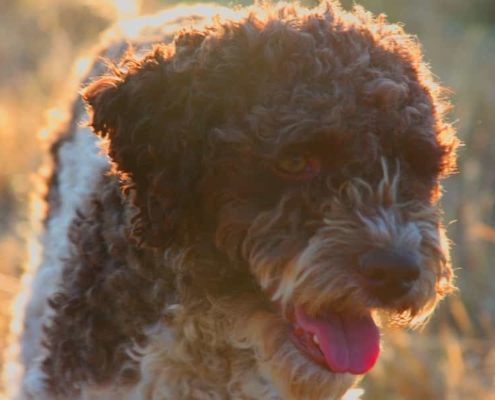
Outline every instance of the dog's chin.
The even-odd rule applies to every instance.
[[[306,326],[301,326],[296,310],[289,317],[281,312],[263,312],[257,315],[256,320],[258,336],[254,339],[257,343],[259,360],[262,368],[274,383],[281,396],[288,399],[301,399],[322,400],[332,398],[341,398],[359,379],[361,374],[356,374],[350,371],[338,371],[340,363],[345,361],[337,361],[337,367],[328,360],[328,354],[319,346],[323,346],[320,331],[320,338]]]
[[[248,345],[255,351],[258,364],[267,380],[272,381],[283,399],[309,399],[314,400],[334,398],[340,398],[365,374],[373,368],[380,354],[380,332],[374,320],[376,310],[364,307],[356,314],[338,305],[332,307],[331,303],[319,305],[317,311],[312,311],[311,307],[295,300],[284,303],[273,299],[273,292],[262,290],[248,301],[241,301],[238,306],[245,311],[235,313],[246,317],[236,319],[234,326],[237,338],[242,346]]]
[[[354,315],[347,313],[339,313],[332,310],[326,310],[313,317],[301,306],[294,306],[290,305],[283,308],[278,306],[278,310],[289,323],[287,329],[287,339],[308,361],[330,372],[337,373],[347,373],[355,375],[362,375],[372,369],[378,359],[380,352],[380,332],[370,312],[366,312],[359,315]]]

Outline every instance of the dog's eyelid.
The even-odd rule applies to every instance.
[[[288,144],[284,146],[278,151],[277,156],[281,157],[285,156],[296,155],[310,155],[318,153],[318,149],[320,149],[322,144],[321,141],[313,139],[314,140],[300,141]]]
[[[303,152],[297,153],[289,153],[278,157],[273,160],[272,166],[272,170],[278,177],[288,181],[306,181],[314,178],[320,174],[321,170],[321,158],[315,155]]]

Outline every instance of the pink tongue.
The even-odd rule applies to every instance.
[[[380,338],[379,331],[371,316],[361,317],[351,316],[343,314],[329,313],[321,318],[315,319],[311,317],[304,311],[300,308],[296,308],[295,313],[297,322],[303,329],[316,335],[328,366],[334,371],[340,373],[363,374],[370,370],[377,361],[380,351]]]

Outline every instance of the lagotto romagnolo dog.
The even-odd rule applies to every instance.
[[[456,134],[444,116],[450,107],[423,60],[418,42],[399,27],[356,7],[351,14],[332,1],[312,10],[292,5],[261,5],[234,11],[210,7],[176,10],[127,25],[136,31],[131,37],[117,27],[107,37],[99,58],[92,66],[68,121],[51,147],[53,169],[47,187],[41,261],[35,272],[27,301],[18,363],[10,362],[6,372],[22,367],[18,399],[280,400],[340,399],[378,361],[380,350],[380,323],[413,326],[423,322],[452,285],[452,274],[439,205],[440,179],[455,169]]]

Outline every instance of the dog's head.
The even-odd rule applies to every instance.
[[[248,12],[236,21],[217,21],[207,29],[181,31],[172,46],[159,46],[140,60],[127,60],[120,69],[88,86],[83,95],[93,110],[92,125],[95,131],[108,139],[108,152],[140,212],[134,220],[134,233],[146,247],[188,249],[190,268],[178,268],[178,286],[184,301],[199,304],[209,298],[237,309],[247,339],[253,343],[281,391],[298,398],[321,398],[332,384],[333,393],[341,393],[352,383],[352,375],[364,374],[374,365],[379,353],[379,332],[373,318],[377,310],[385,311],[393,322],[405,325],[421,322],[451,287],[452,274],[438,205],[439,179],[454,170],[456,141],[452,127],[443,119],[448,107],[422,58],[418,44],[399,27],[387,24],[383,18],[375,19],[357,7],[353,14],[344,13],[335,3],[326,3],[317,11],[285,6]]]

